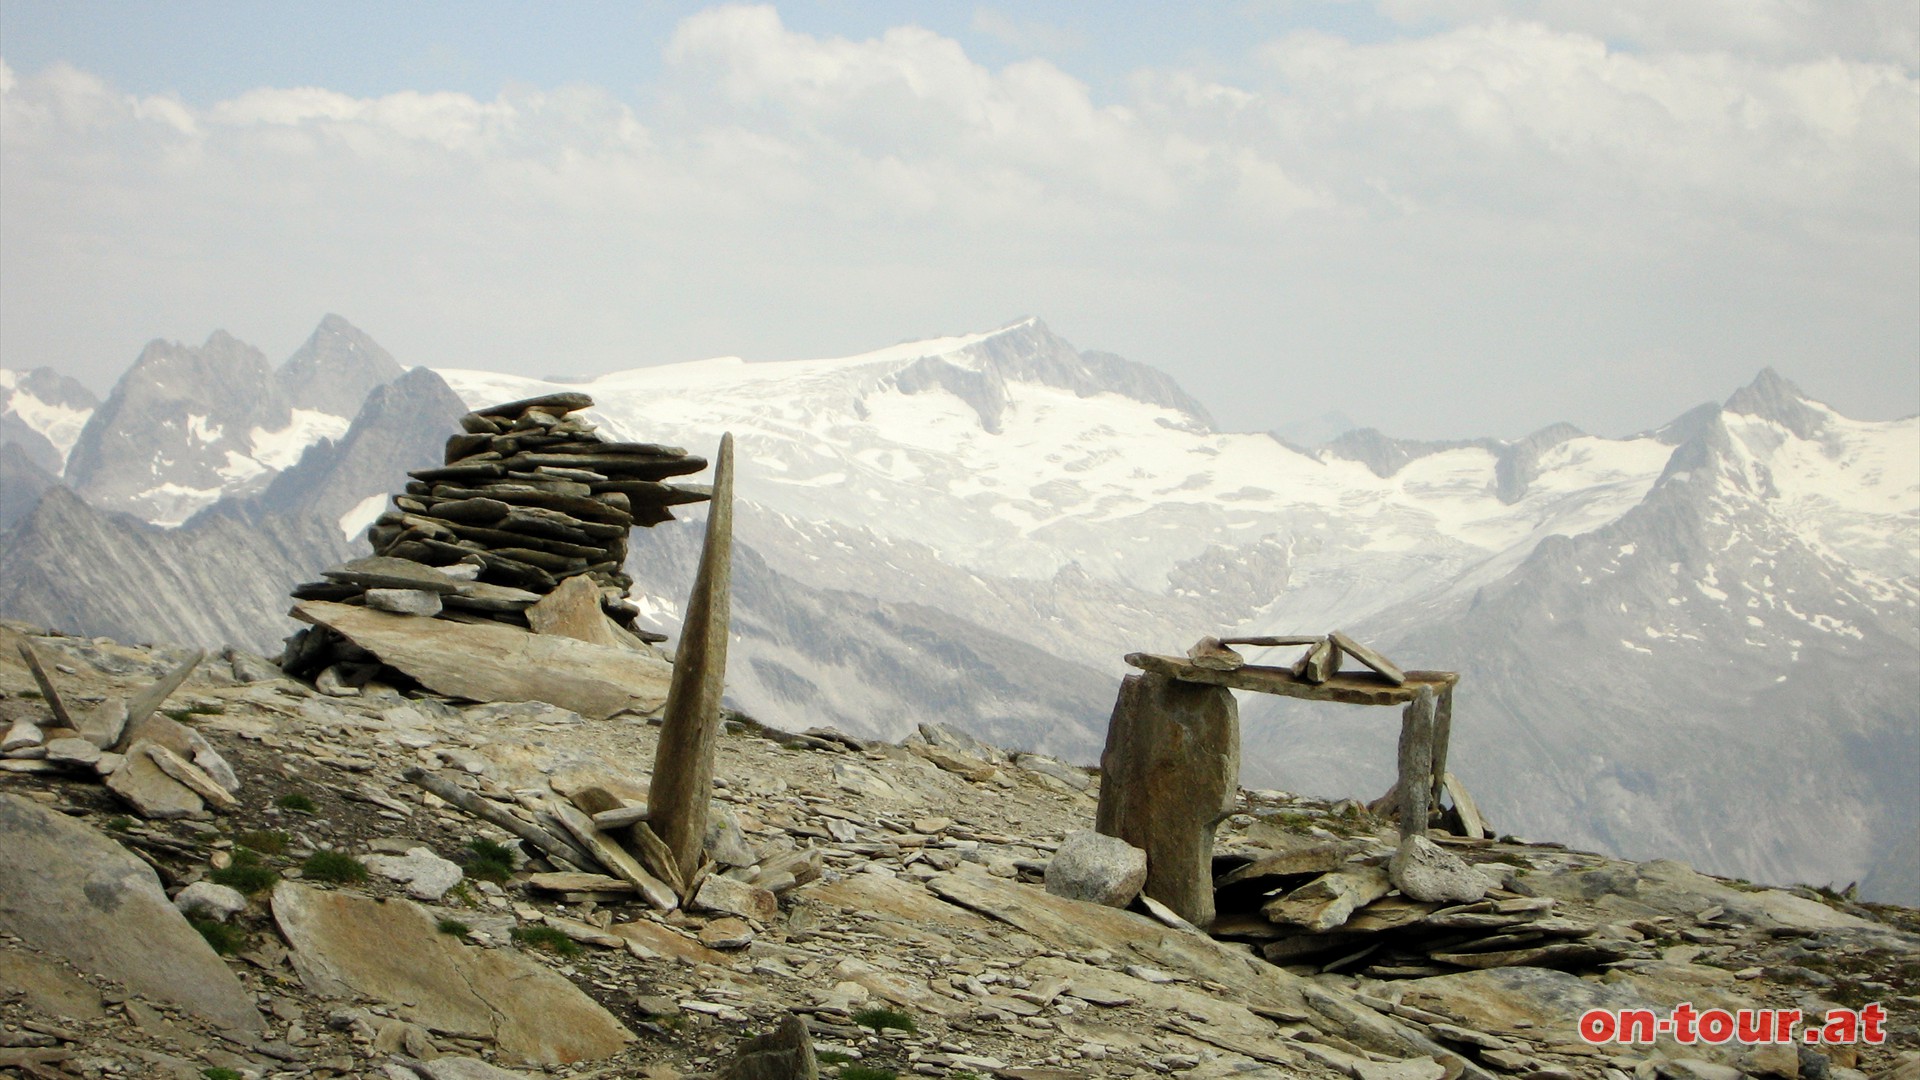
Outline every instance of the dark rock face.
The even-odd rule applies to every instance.
[[[286,515],[255,523],[224,515],[207,515],[180,529],[161,529],[126,515],[97,510],[64,488],[49,488],[35,509],[0,544],[0,609],[10,616],[74,633],[133,641],[167,640],[213,647],[231,643],[271,655],[294,626],[284,617],[287,589],[321,569],[351,555],[336,523],[306,515]]]
[[[1776,421],[1803,439],[1814,439],[1824,426],[1823,414],[1811,406],[1799,388],[1769,367],[1762,370],[1752,383],[1735,392],[1725,403],[1725,411]]]
[[[42,467],[22,444],[11,442],[0,442],[0,534],[32,512],[46,490],[59,484],[57,478]]]
[[[404,370],[383,347],[337,314],[327,314],[309,338],[285,363],[275,375],[283,394],[293,406],[341,416],[352,416],[358,413],[374,388],[401,378]]]
[[[1324,446],[1334,456],[1364,463],[1377,477],[1390,478],[1415,460],[1451,450],[1477,447],[1495,455],[1497,493],[1502,502],[1510,505],[1525,497],[1530,483],[1540,475],[1540,456],[1550,449],[1585,434],[1572,425],[1559,422],[1512,443],[1493,439],[1427,441],[1395,439],[1369,427],[1345,432]]]
[[[1030,382],[1069,390],[1081,397],[1113,393],[1180,412],[1186,418],[1184,426],[1199,431],[1212,431],[1213,421],[1206,409],[1163,372],[1109,353],[1079,351],[1035,318],[996,334],[963,350],[961,355],[974,366],[960,366],[940,357],[924,357],[894,375],[895,385],[905,393],[921,393],[940,388],[969,403],[979,415],[985,431],[1000,433],[1001,418],[1010,401],[1006,385],[1010,381]]]
[[[292,425],[292,410],[274,380],[272,369],[261,351],[217,330],[199,348],[157,340],[149,344],[86,425],[67,464],[67,482],[96,506],[135,513],[147,520],[176,523],[235,484],[256,476],[264,484],[266,469],[258,464],[255,432],[281,432]]]
[[[342,438],[310,447],[298,462],[276,476],[256,498],[231,503],[223,508],[254,521],[301,510],[337,520],[370,496],[378,496],[392,488],[406,470],[440,464],[444,434],[467,409],[439,376],[427,368],[416,368],[375,388],[355,405],[355,421]]]

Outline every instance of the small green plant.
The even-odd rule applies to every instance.
[[[254,852],[267,855],[280,855],[285,853],[291,842],[291,838],[287,832],[276,830],[253,830],[238,834],[235,838],[236,843]]]
[[[466,874],[472,878],[500,883],[510,880],[513,870],[512,850],[506,846],[484,838],[476,838],[468,841],[466,855],[463,861]]]
[[[573,957],[581,952],[580,946],[572,939],[557,929],[543,926],[515,927],[510,933],[512,939],[523,946],[552,952],[563,957]]]
[[[198,702],[189,707],[189,713],[200,715],[223,715],[225,711],[225,705],[215,702]]]
[[[457,937],[464,937],[471,931],[471,927],[467,924],[458,920],[450,918],[443,918],[438,921],[437,927],[439,932]]]
[[[132,818],[122,815],[118,815],[109,819],[104,826],[108,831],[123,832],[130,830],[135,824]]]
[[[858,1025],[871,1028],[877,1031],[890,1028],[910,1033],[916,1032],[917,1028],[911,1016],[899,1010],[882,1007],[875,1007],[861,1010],[853,1014],[852,1019]]]
[[[843,1065],[855,1060],[849,1055],[840,1051],[820,1050],[816,1052],[816,1059],[819,1065]]]
[[[1311,815],[1295,811],[1287,811],[1279,814],[1273,820],[1278,826],[1291,832],[1300,833],[1305,833],[1310,831],[1316,823],[1316,819]]]
[[[214,883],[230,887],[249,895],[256,894],[270,888],[278,882],[279,876],[277,872],[261,863],[259,855],[247,848],[236,848],[232,853],[232,862],[226,867],[213,870],[208,876]]]
[[[37,690],[28,689],[19,692],[19,696],[26,699],[37,700],[43,699],[43,694]]]
[[[183,722],[193,715],[192,710],[185,708],[170,709],[162,710],[162,714],[177,722]]]
[[[309,796],[299,793],[292,793],[279,797],[274,804],[282,809],[305,814],[314,814],[318,808],[316,803]]]
[[[234,927],[209,919],[189,918],[189,923],[219,955],[229,955],[237,951],[244,943],[244,935]]]
[[[235,1070],[224,1067],[209,1067],[202,1070],[201,1075],[205,1080],[244,1080],[243,1074]]]
[[[358,859],[337,851],[317,851],[304,861],[301,868],[305,877],[334,884],[365,881],[368,869]]]
[[[839,1075],[841,1080],[898,1080],[898,1075],[895,1071],[887,1069],[861,1065],[848,1065],[843,1068]]]

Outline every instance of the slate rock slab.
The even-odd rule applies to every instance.
[[[177,1006],[222,1027],[253,1033],[263,1026],[252,996],[168,899],[152,869],[95,828],[18,796],[0,795],[0,924],[32,947],[62,957],[78,969],[125,984],[134,993]]]
[[[503,1055],[527,1064],[551,1065],[603,1058],[619,1051],[635,1037],[614,1017],[561,976],[512,950],[474,948],[438,931],[436,917],[419,905],[395,898],[382,902],[348,891],[326,891],[285,880],[272,893],[273,916],[292,949],[291,958],[301,980],[311,991],[334,998],[370,997],[388,1004],[402,1018],[448,1034],[493,1040]]]
[[[665,703],[673,668],[666,661],[630,650],[606,648],[559,636],[535,634],[502,623],[470,624],[416,618],[321,601],[299,601],[291,611],[295,618],[330,628],[438,693],[479,702],[544,700],[592,719],[604,719],[620,711],[652,712]]]

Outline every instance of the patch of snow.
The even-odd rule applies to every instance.
[[[361,500],[339,518],[337,524],[346,539],[351,540],[356,537],[379,517],[387,501],[387,496],[382,493],[376,493]]]
[[[0,389],[11,391],[0,405],[0,415],[12,414],[28,427],[46,438],[60,454],[63,465],[94,410],[49,403],[20,388],[19,376],[11,370],[0,368],[5,377]]]
[[[234,450],[225,451],[226,463],[215,470],[229,486],[237,486],[267,472],[267,468],[254,458],[245,456]]]
[[[296,463],[307,448],[322,439],[340,439],[352,425],[350,419],[315,410],[293,409],[289,425],[275,432],[256,427],[249,432],[251,456],[267,468],[276,471],[283,470]]]
[[[204,488],[193,488],[175,483],[168,482],[142,492],[131,500],[144,507],[143,517],[155,525],[171,528],[182,524],[195,513],[219,499],[224,489],[220,487]]]
[[[219,440],[224,432],[222,426],[217,424],[209,424],[207,416],[196,414],[189,414],[187,421],[187,430],[190,437],[203,444],[210,444]]]

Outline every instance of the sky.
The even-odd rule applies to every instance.
[[[1404,438],[1517,437],[1559,420],[1610,436],[1654,427],[1773,368],[1848,415],[1879,420],[1920,412],[1920,4],[1898,0],[1225,0],[1215,3],[611,3],[0,0],[0,366],[55,366],[103,392],[151,338],[198,342],[220,327],[284,360],[330,311],[366,330],[403,364],[581,375],[727,354],[762,360],[837,356],[1037,317],[1080,348],[1110,351],[1168,371],[1232,430],[1281,429],[1331,412]]]

